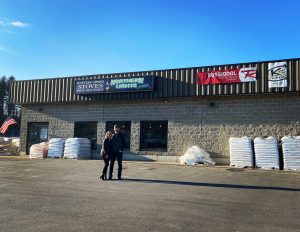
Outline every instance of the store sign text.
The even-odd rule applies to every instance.
[[[215,84],[228,83],[249,82],[256,81],[256,74],[257,72],[256,67],[250,67],[248,68],[239,68],[235,69],[219,70],[214,70],[206,72],[198,72],[197,75],[197,83],[201,85]]]
[[[131,92],[150,91],[154,91],[154,76],[138,76],[140,77],[117,78],[93,79],[95,80],[75,80],[75,94],[95,94],[101,93],[124,92]]]

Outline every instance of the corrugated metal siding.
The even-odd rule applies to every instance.
[[[20,81],[13,82],[10,91],[11,102],[18,104],[69,102],[101,100],[126,99],[145,99],[168,98],[178,97],[201,96],[212,96],[227,95],[250,94],[271,93],[282,92],[296,92],[300,90],[299,72],[300,68],[300,59],[292,59],[279,61],[287,61],[288,67],[288,87],[284,88],[268,88],[268,63],[273,61],[229,65],[211,66],[191,68],[152,71],[124,73],[84,76],[62,78]],[[79,80],[105,78],[116,78],[125,77],[144,76],[146,75],[154,75],[156,79],[156,90],[153,92],[115,93],[111,93],[92,95],[77,95],[73,93],[74,81]],[[257,66],[257,82],[251,82],[226,84],[204,85],[197,85],[197,72],[202,71],[232,69],[246,67],[253,67]]]

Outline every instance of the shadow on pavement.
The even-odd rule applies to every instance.
[[[212,183],[192,182],[183,181],[163,180],[142,179],[125,178],[124,177],[123,181],[132,182],[151,183],[165,184],[176,185],[196,186],[202,187],[206,187],[225,188],[242,189],[246,189],[265,190],[271,190],[290,191],[300,191],[300,189],[296,188],[279,187],[265,186],[256,186],[246,185],[226,184]]]

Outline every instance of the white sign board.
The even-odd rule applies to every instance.
[[[286,87],[287,87],[287,62],[276,62],[272,63],[269,63],[268,66],[268,84],[269,88]]]

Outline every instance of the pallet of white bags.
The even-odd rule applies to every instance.
[[[255,162],[255,166],[258,168],[267,169],[279,169],[279,155],[277,139],[275,137],[271,137],[265,138],[258,137],[254,139]]]
[[[284,162],[284,170],[299,171],[300,171],[300,136],[294,137],[286,136],[281,139],[282,141],[283,158]]]
[[[240,168],[249,167],[253,167],[253,153],[252,142],[251,138],[247,137],[243,137],[239,138],[235,137],[231,137],[229,140],[230,154],[230,166]]]

